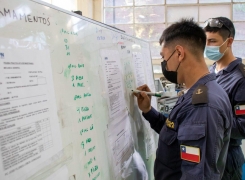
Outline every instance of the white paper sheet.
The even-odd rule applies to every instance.
[[[152,61],[150,55],[149,50],[145,50],[143,53],[143,57],[145,66],[144,65],[145,69],[146,77],[148,87],[150,88],[152,92],[156,92],[154,83],[154,79],[152,65]],[[157,108],[157,97],[153,97],[152,99],[151,97],[151,106],[155,108],[156,110]]]
[[[146,84],[145,76],[144,67],[144,62],[142,56],[142,54],[137,52],[134,52],[133,54],[132,52],[134,64],[135,75],[136,83],[136,87],[142,86],[142,85]]]
[[[14,49],[0,49],[0,53],[4,55],[0,60],[0,162],[0,180],[11,180],[20,179],[21,174],[33,174],[39,169],[31,170],[57,153],[61,148],[61,138],[59,130],[59,126],[57,116],[55,115],[56,110],[50,59],[48,50],[29,49],[21,48]]]
[[[112,155],[112,159],[113,163],[115,179],[118,179],[121,175],[124,162],[126,162],[130,157],[133,153],[134,149],[133,150],[133,145],[131,129],[129,118],[126,114],[119,122],[114,121],[108,125],[108,148],[109,148]]]
[[[145,135],[144,139],[146,151],[146,159],[149,159],[151,155],[155,154],[157,146],[155,142],[154,136],[154,132],[151,128],[148,122],[146,121],[144,121],[144,127],[145,125],[144,130],[145,128],[144,133],[144,137]]]
[[[144,162],[140,154],[135,150],[133,155],[130,157],[128,161],[124,163],[123,171],[122,174],[122,178],[128,180],[133,179],[142,180],[148,180],[148,173]]]
[[[114,50],[101,50],[101,55],[103,66],[105,77],[105,81],[107,89],[108,95],[108,100],[109,114],[110,118],[114,117],[120,113],[125,109],[125,104],[123,88],[122,80],[121,69],[120,61],[118,51]]]

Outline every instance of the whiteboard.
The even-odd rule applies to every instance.
[[[56,7],[43,2],[31,0],[0,0],[0,122],[0,180],[31,179],[97,180],[136,179],[153,179],[153,167],[158,138],[143,117],[137,106],[136,100],[130,90],[147,83],[151,90],[155,91],[149,43],[126,34],[114,28]],[[152,97],[152,106],[156,108],[156,99]]]

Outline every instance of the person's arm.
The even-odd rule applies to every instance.
[[[152,106],[150,111],[146,113],[142,113],[145,119],[149,122],[152,129],[153,129],[159,134],[163,126],[164,125],[167,118],[162,114],[157,111],[156,111]]]
[[[229,117],[221,114],[221,109],[220,111],[214,108],[203,105],[195,108],[186,112],[185,114],[181,115],[181,118],[184,119],[183,123],[179,126],[178,135],[178,139],[180,143],[180,151],[182,162],[181,164],[182,176],[181,180],[200,179],[205,179],[220,180],[224,169],[227,155],[229,140],[230,136],[231,124],[230,118],[231,114],[228,113]]]
[[[233,91],[230,98],[231,98],[231,103],[233,110],[233,124],[231,134],[231,138],[236,139],[245,139],[245,113],[241,111],[245,105],[245,78],[242,78],[236,85],[236,86]]]
[[[140,92],[142,93],[134,93],[134,94],[137,98],[138,106],[141,111],[142,111],[143,115],[149,122],[152,128],[158,133],[159,133],[162,128],[163,124],[164,125],[166,118],[162,114],[158,112],[152,107],[151,106],[151,96],[148,95],[144,92]],[[137,90],[149,92],[151,92],[148,86],[146,85],[144,85],[139,87],[138,86]]]

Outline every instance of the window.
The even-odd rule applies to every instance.
[[[61,0],[63,1],[57,0],[41,0],[43,1],[54,5],[67,10],[69,11],[78,9],[77,8],[77,1],[75,0]]]
[[[234,23],[236,30],[235,40],[233,46],[234,55],[240,57],[245,58],[245,51],[243,50],[245,46],[245,0],[104,0],[104,22],[123,30],[129,34],[145,40],[149,41],[151,48],[151,54],[153,59],[160,59],[160,50],[161,48],[158,41],[164,28],[183,17],[192,17],[202,25],[208,18],[213,17],[224,16],[231,19]]]

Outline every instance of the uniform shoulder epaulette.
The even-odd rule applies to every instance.
[[[194,91],[192,97],[192,103],[193,105],[200,104],[204,104],[208,103],[208,90],[207,86],[203,85],[199,85]]]
[[[245,76],[245,65],[242,63],[240,63],[239,66],[239,68],[241,72],[243,75],[244,78]]]

